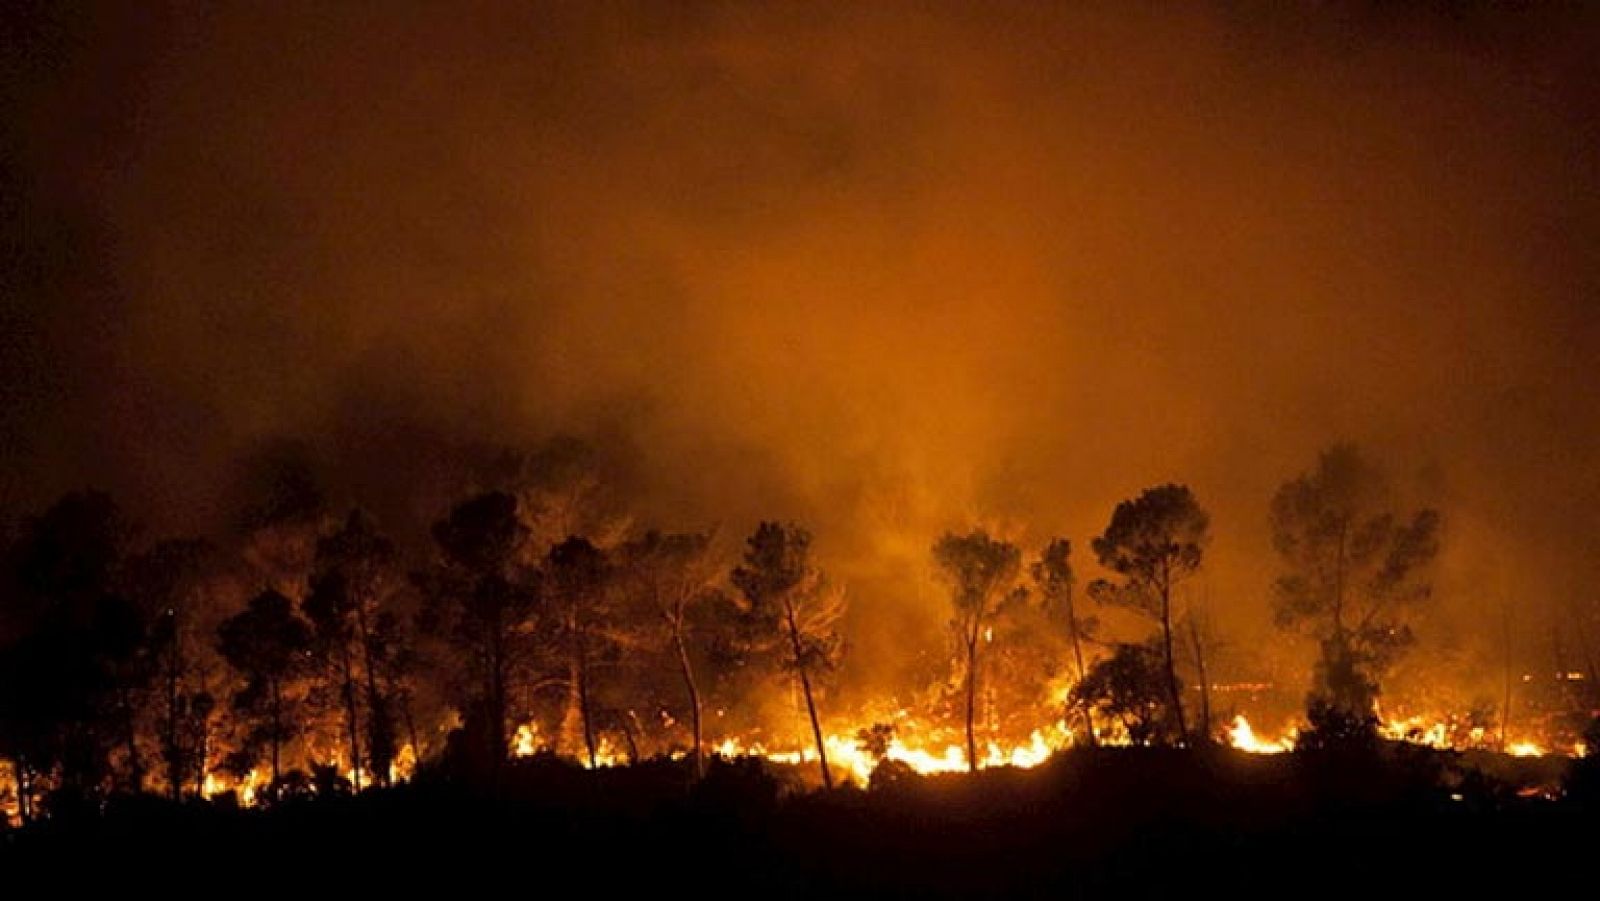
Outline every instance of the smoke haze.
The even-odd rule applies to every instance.
[[[814,530],[823,565],[850,590],[852,665],[864,682],[919,641],[939,641],[948,613],[927,553],[939,531],[982,523],[1028,544],[1069,535],[1080,574],[1094,576],[1087,549],[1117,501],[1163,481],[1186,481],[1212,513],[1215,538],[1201,591],[1237,648],[1270,634],[1267,500],[1333,440],[1356,441],[1449,523],[1436,612],[1421,632],[1441,649],[1488,646],[1509,603],[1530,662],[1563,611],[1592,609],[1600,570],[1600,342],[1597,171],[1600,156],[1600,19],[1593,10],[1441,4],[1427,11],[1337,3],[1297,12],[1232,2],[1164,10],[1027,4],[122,4],[38,5],[5,14],[4,93],[0,508],[14,520],[73,487],[104,486],[155,533],[222,529],[275,459],[302,461],[335,503],[369,506],[390,529],[421,536],[484,454],[568,433],[592,441],[625,479],[641,520],[681,529],[719,524],[730,547],[761,518],[794,518]]]

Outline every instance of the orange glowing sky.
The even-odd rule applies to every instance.
[[[264,447],[304,456],[335,498],[368,506],[400,532],[436,516],[477,449],[573,432],[601,443],[648,520],[744,533],[758,517],[798,518],[814,528],[824,564],[851,587],[853,659],[896,661],[913,636],[939,638],[945,615],[926,552],[938,530],[983,522],[1034,545],[1062,533],[1085,549],[1117,501],[1159,481],[1186,480],[1211,509],[1217,535],[1203,588],[1241,648],[1268,634],[1266,504],[1273,489],[1339,438],[1366,445],[1416,498],[1446,510],[1450,531],[1431,642],[1469,657],[1485,610],[1510,601],[1530,644],[1571,604],[1593,606],[1600,569],[1600,391],[1596,387],[1600,16],[1583,9],[1396,11],[1332,3],[1297,12],[1222,3],[1161,10],[1027,4],[776,4],[294,4],[216,9],[115,3],[13,12],[3,55],[5,246],[1,505],[10,518],[82,483],[108,486],[157,531],[223,524]]]

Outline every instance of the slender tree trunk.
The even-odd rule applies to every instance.
[[[400,701],[401,713],[404,719],[413,756],[413,767],[422,761],[423,749],[419,742],[411,701],[409,693],[403,693],[398,690],[398,686],[391,684],[391,690]]]
[[[121,709],[122,742],[124,746],[124,752],[128,758],[128,780],[131,791],[138,794],[142,789],[144,772],[136,741],[136,713],[130,690],[124,687],[117,691],[118,704]]]
[[[675,626],[673,636],[680,664],[680,670],[688,696],[690,706],[693,735],[693,758],[696,778],[704,777],[704,766],[701,703],[691,663],[680,626]]]
[[[1502,625],[1504,656],[1504,694],[1500,727],[1500,745],[1502,752],[1505,748],[1508,740],[1508,733],[1511,711],[1513,686],[1511,628],[1508,609],[1502,600]]]
[[[1190,637],[1196,660],[1201,689],[1200,733],[1202,742],[1209,742],[1212,736],[1211,729],[1211,714],[1210,689],[1203,644],[1195,618],[1192,613],[1189,619]]]
[[[1069,629],[1077,674],[1077,679],[1080,685],[1086,676],[1086,671],[1081,646],[1078,623],[1076,619],[1073,593],[1069,582],[1066,594],[1066,607]],[[1098,742],[1089,702],[1085,697],[1078,704],[1085,728],[1087,743],[1091,748],[1097,746]]]
[[[31,768],[21,756],[13,762],[13,769],[17,786],[18,806],[19,818],[23,826],[27,826],[33,819],[33,806],[32,801],[34,781]]]
[[[369,729],[372,723],[380,722],[377,718],[380,705],[386,702],[380,690],[376,669],[373,660],[373,639],[368,627],[365,605],[358,602],[355,606],[359,641],[361,646],[369,706]],[[381,767],[384,772],[375,772],[374,777],[381,784],[388,785],[390,781],[389,766]],[[391,755],[393,754],[392,717],[383,720],[390,734],[387,746]],[[373,742],[369,739],[369,755],[371,755]]]
[[[200,730],[195,752],[196,797],[204,798],[209,754],[209,723],[208,718],[201,718],[200,723]]]
[[[577,650],[578,688],[580,711],[590,769],[597,768],[597,747],[591,712],[586,633],[578,632],[576,636]]]
[[[1183,743],[1187,743],[1189,737],[1175,665],[1170,596],[1171,595],[1170,576],[1167,565],[1163,562],[1161,583],[1159,587],[1161,599],[1161,620],[1162,624],[1166,671],[1169,693],[1177,721],[1179,738]]]
[[[976,687],[977,683],[977,638],[980,620],[975,616],[973,628],[966,641],[967,659],[965,713],[965,732],[969,772],[975,772],[978,765],[978,759],[974,728]]]
[[[505,689],[506,675],[506,665],[500,612],[496,609],[491,624],[491,631],[488,647],[487,697],[488,739],[491,750],[491,777],[497,781],[504,762],[509,754],[506,719],[507,709]]]
[[[281,696],[280,686],[276,679],[271,679],[270,684],[272,715],[271,763],[272,769],[272,788],[276,790],[280,777],[280,748],[282,735]]]
[[[1338,537],[1337,556],[1335,563],[1335,588],[1333,610],[1334,636],[1341,651],[1343,650],[1344,638],[1343,612],[1345,556],[1347,521],[1341,520]]]
[[[825,788],[831,789],[833,784],[827,757],[826,748],[814,700],[807,667],[806,668],[799,629],[792,603],[786,598],[784,602],[786,618],[794,657],[801,682],[818,754],[822,778]]]
[[[174,620],[173,645],[168,658],[166,694],[166,715],[164,753],[171,800],[178,801],[181,797],[184,782],[182,749],[180,742],[180,690],[181,650],[176,622]]]
[[[197,732],[195,739],[195,757],[196,797],[205,798],[205,785],[209,758],[210,712],[208,711],[196,718]],[[200,675],[199,693],[207,692],[207,684],[203,671]]]
[[[627,717],[620,718],[621,725],[628,748],[630,766],[639,764],[639,753],[633,725]]]
[[[354,666],[347,641],[341,641],[341,649],[342,685],[347,717],[347,725],[350,748],[354,790],[359,792],[361,788],[362,761],[359,736],[360,728],[356,697]]]

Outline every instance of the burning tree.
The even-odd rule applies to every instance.
[[[545,566],[547,595],[556,639],[567,668],[568,702],[562,728],[563,739],[570,732],[574,715],[579,723],[591,768],[597,765],[596,718],[594,707],[593,669],[598,657],[612,648],[606,631],[612,616],[608,585],[612,570],[605,554],[585,538],[573,536],[552,548],[547,557]]]
[[[1281,629],[1308,628],[1319,641],[1320,652],[1308,705],[1313,733],[1325,733],[1334,739],[1368,737],[1377,726],[1374,710],[1381,674],[1413,640],[1406,621],[1407,608],[1426,600],[1432,592],[1427,570],[1439,551],[1440,516],[1432,508],[1404,514],[1397,510],[1392,488],[1383,473],[1367,462],[1353,446],[1338,445],[1321,453],[1316,469],[1282,485],[1272,499],[1270,515],[1274,544],[1284,568],[1274,584],[1274,614]]]
[[[78,802],[93,804],[118,774],[113,755],[122,754],[121,783],[139,790],[142,772],[136,740],[138,697],[149,677],[142,622],[135,608],[116,592],[116,582],[131,529],[112,500],[98,491],[68,494],[48,510],[25,524],[7,559],[7,603],[0,605],[0,755],[14,762],[19,806],[24,819],[34,816],[36,797],[45,786],[53,786],[51,805],[58,813]]]
[[[489,492],[458,503],[431,531],[441,555],[437,565],[421,578],[428,605],[423,620],[428,630],[443,637],[463,654],[473,683],[467,717],[469,745],[494,775],[510,751],[508,736],[508,689],[514,669],[522,656],[539,598],[538,582],[518,561],[529,531],[519,518],[516,498],[501,492]]]
[[[1093,540],[1093,548],[1101,565],[1123,577],[1119,583],[1097,580],[1089,586],[1090,595],[1098,602],[1123,607],[1158,621],[1168,694],[1179,740],[1187,741],[1188,733],[1174,655],[1175,587],[1199,569],[1209,536],[1209,518],[1186,485],[1168,484],[1146,490],[1138,498],[1119,503],[1105,532]]]
[[[702,703],[689,643],[696,609],[717,597],[718,564],[711,552],[711,533],[663,533],[651,531],[641,538],[623,545],[620,554],[628,598],[644,608],[641,618],[652,622],[642,630],[667,646],[676,660],[687,698],[693,735],[693,757],[697,777],[704,774]]]
[[[386,602],[398,588],[400,579],[393,544],[378,532],[370,519],[359,511],[352,511],[340,528],[317,541],[311,588],[301,607],[313,630],[317,655],[325,673],[332,675],[344,711],[355,789],[360,790],[364,760],[377,780],[386,783],[396,752],[394,713],[379,683],[378,665],[385,648],[378,628]],[[367,715],[364,731],[359,712],[364,699]],[[366,757],[361,752],[365,732]]]
[[[1335,445],[1317,458],[1317,469],[1282,485],[1272,499],[1272,540],[1284,567],[1274,584],[1274,617],[1282,629],[1305,627],[1317,638],[1320,652],[1307,706],[1314,732],[1355,739],[1376,729],[1374,710],[1381,675],[1413,640],[1405,609],[1427,599],[1432,591],[1426,570],[1438,554],[1439,513],[1428,508],[1408,515],[1395,511],[1394,492],[1384,474],[1369,463],[1353,445]]]
[[[207,686],[216,662],[211,643],[200,638],[214,633],[205,623],[217,593],[220,571],[217,548],[199,539],[174,539],[161,542],[130,560],[122,579],[131,598],[150,623],[148,651],[158,685],[154,700],[160,750],[169,796],[176,801],[191,780],[196,793],[203,791],[215,698]]]
[[[1111,656],[1097,661],[1069,694],[1073,705],[1096,710],[1101,718],[1120,724],[1133,744],[1150,744],[1173,732],[1170,721],[1178,712],[1171,699],[1170,670],[1166,667],[1162,652],[1146,644],[1118,644]]]
[[[837,626],[843,611],[843,595],[829,588],[821,571],[810,561],[810,534],[798,525],[762,522],[749,538],[743,561],[731,574],[731,581],[744,597],[749,631],[759,639],[786,642],[789,650],[788,663],[799,679],[812,729],[824,786],[832,788],[832,779],[814,694],[813,677],[834,667],[843,648]]]
[[[218,631],[219,650],[228,663],[246,679],[246,685],[233,697],[233,707],[251,726],[244,753],[265,743],[269,746],[273,791],[282,787],[281,749],[296,733],[296,719],[290,709],[292,701],[287,694],[287,685],[302,673],[312,638],[310,627],[296,614],[289,598],[269,588],[252,599],[247,608],[222,623]],[[249,768],[237,765],[237,771]]]
[[[975,770],[979,761],[974,726],[980,643],[985,637],[985,630],[996,610],[1017,588],[1015,584],[1020,567],[1020,553],[1015,544],[992,538],[982,529],[964,535],[946,534],[934,545],[933,555],[941,573],[950,586],[955,617],[952,622],[964,655],[965,730],[969,770]]]
[[[1071,542],[1063,537],[1049,543],[1029,570],[1035,587],[1043,599],[1052,619],[1060,623],[1069,640],[1073,658],[1075,679],[1080,684],[1087,675],[1082,647],[1083,641],[1091,639],[1096,623],[1093,617],[1078,617],[1074,602],[1075,576],[1070,562]],[[1087,742],[1091,747],[1098,743],[1090,704],[1082,700],[1074,705],[1081,717]]]

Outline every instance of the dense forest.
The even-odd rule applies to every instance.
[[[1029,550],[981,527],[929,537],[928,563],[947,590],[950,639],[912,700],[839,709],[832,678],[852,645],[844,627],[849,588],[821,570],[804,524],[764,521],[736,543],[714,531],[664,532],[634,521],[581,445],[564,441],[520,461],[516,477],[466,494],[437,515],[424,542],[395,539],[362,510],[330,511],[309,481],[289,477],[235,535],[146,537],[103,492],[74,492],[16,527],[7,546],[0,640],[0,757],[7,767],[6,798],[13,825],[101,812],[112,798],[142,794],[271,806],[289,799],[346,795],[436,772],[494,789],[514,759],[547,754],[591,768],[678,760],[692,780],[705,777],[710,760],[751,754],[808,773],[823,786],[1001,764],[1036,765],[1055,750],[1103,745],[1190,748],[1239,742],[1213,701],[1206,655],[1220,640],[1187,582],[1203,570],[1212,525],[1202,502],[1184,484],[1157,485],[1117,505],[1083,562],[1066,536]],[[1411,612],[1430,601],[1430,569],[1444,536],[1440,511],[1398,507],[1389,479],[1354,446],[1336,445],[1280,487],[1267,508],[1277,554],[1270,565],[1277,626],[1312,638],[1318,654],[1303,663],[1304,717],[1286,743],[1304,752],[1375,749],[1386,736],[1378,708],[1384,674],[1412,645]],[[1600,750],[1590,696],[1576,698],[1561,727]],[[1473,734],[1435,743],[1506,751],[1508,738],[1489,713]],[[1120,612],[1131,626],[1114,635],[1100,618]]]

